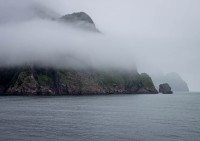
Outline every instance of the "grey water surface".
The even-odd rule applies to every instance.
[[[54,96],[50,97],[32,96],[23,97],[17,96],[4,96],[0,97],[0,141],[200,141],[200,93],[176,93],[172,95],[165,95],[161,94],[155,95],[112,95],[90,96]]]

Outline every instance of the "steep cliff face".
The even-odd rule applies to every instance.
[[[16,81],[14,81],[14,84],[8,87],[10,88],[7,89],[7,93],[13,93],[17,94],[26,93],[33,94],[37,93],[37,89],[38,85],[37,81],[35,80],[33,74],[28,72],[22,71],[22,73],[21,71],[17,77]]]
[[[49,68],[42,68],[27,66],[19,68],[1,69],[0,74],[0,81],[1,94],[36,95],[66,95],[68,94],[73,95],[96,94],[121,94],[125,93],[130,94],[144,94],[148,93],[153,94],[157,92],[150,77],[146,74],[139,74],[135,72],[129,73],[129,74],[116,71],[115,70],[111,71],[84,70],[61,70]],[[5,69],[7,72],[11,73],[5,73]],[[7,80],[3,79],[7,77]]]

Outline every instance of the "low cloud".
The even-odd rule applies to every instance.
[[[45,65],[65,68],[72,67],[78,68],[91,67],[101,69],[99,68],[113,67],[124,68],[128,69],[132,66],[134,69],[134,63],[133,57],[127,55],[124,59],[124,53],[128,53],[128,50],[124,51],[125,48],[121,48],[121,45],[118,45],[112,38],[108,37],[103,34],[99,33],[86,31],[69,25],[61,22],[47,20],[35,19],[29,21],[5,24],[0,26],[0,33],[1,45],[0,53],[1,61],[1,66],[10,65],[21,65],[29,63],[34,63],[40,65]],[[129,56],[132,60],[127,61]]]

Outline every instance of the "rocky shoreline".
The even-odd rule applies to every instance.
[[[49,68],[43,68],[28,66],[22,66],[24,67],[10,68],[5,68],[0,70],[0,90],[1,94],[5,95],[76,95],[109,94],[154,94],[158,93],[151,79],[146,73],[140,74],[134,71],[132,72],[123,72],[115,70],[109,71],[85,70],[64,70]]]

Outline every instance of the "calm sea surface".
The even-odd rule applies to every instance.
[[[86,96],[39,97],[0,97],[0,141],[200,141],[200,93],[176,93],[172,95],[164,95],[160,94],[156,95],[120,95]]]

